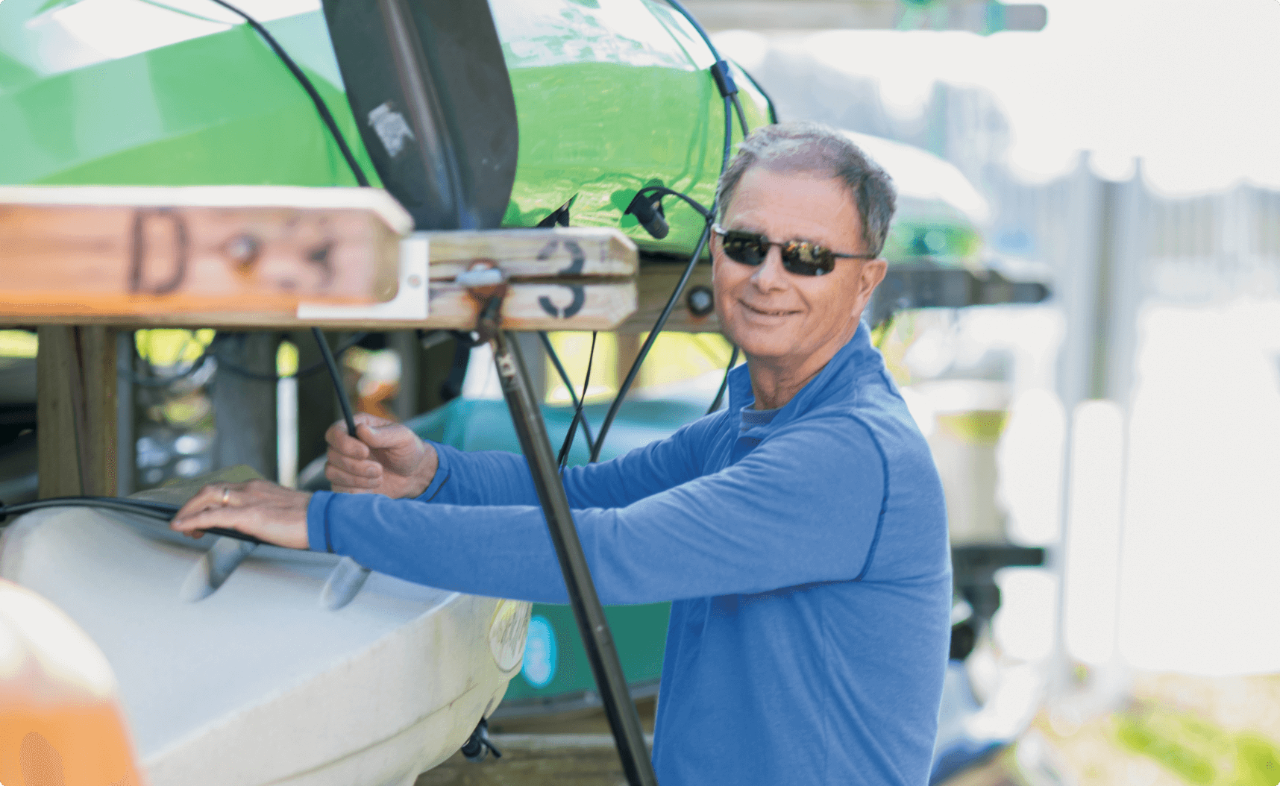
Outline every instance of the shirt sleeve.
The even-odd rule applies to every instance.
[[[849,414],[813,419],[774,434],[731,467],[649,494],[621,507],[576,508],[572,514],[600,599],[607,604],[642,603],[736,593],[756,593],[810,582],[854,579],[861,571],[878,533],[887,497],[887,467],[882,450],[869,430]],[[568,597],[540,507],[525,505],[466,506],[317,492],[308,511],[312,547],[348,555],[366,567],[419,583],[475,594],[564,604]]]
[[[695,447],[705,443],[707,432],[714,429],[723,411],[688,424],[666,439],[658,440],[610,461],[566,468],[561,474],[567,497],[573,508],[621,507],[696,477],[702,469],[702,452]],[[499,451],[462,451],[447,445],[433,443],[440,463],[431,483],[417,501],[466,506],[538,505],[538,500],[527,462],[523,456]]]

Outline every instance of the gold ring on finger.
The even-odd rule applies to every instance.
[[[221,505],[225,507],[229,505],[230,493],[229,487],[223,487],[221,499]]]

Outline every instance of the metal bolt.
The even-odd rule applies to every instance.
[[[697,285],[690,289],[686,297],[686,304],[691,313],[697,317],[703,317],[709,315],[714,309],[714,297],[711,289],[703,285]]]
[[[241,268],[247,268],[253,265],[257,259],[260,249],[260,244],[253,235],[243,234],[235,237],[228,242],[225,249],[227,256]]]

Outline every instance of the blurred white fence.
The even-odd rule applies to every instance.
[[[1127,401],[1132,380],[1138,309],[1147,301],[1190,305],[1218,303],[1240,296],[1269,297],[1280,295],[1280,193],[1243,184],[1227,192],[1190,197],[1167,197],[1151,191],[1143,180],[1140,164],[1129,181],[1106,181],[1092,172],[1087,155],[1082,155],[1074,173],[1044,184],[1024,184],[1005,174],[988,172],[984,185],[995,210],[993,238],[1021,238],[1024,253],[1051,264],[1055,272],[1055,295],[1070,325],[1060,369],[1059,392],[1068,406],[1090,398],[1109,398],[1123,404]]]
[[[1151,192],[1138,170],[1128,181],[1112,182],[1097,177],[1084,156],[1072,174],[1046,184],[1025,184],[998,177],[985,182],[996,216],[992,236],[1022,237],[1024,252],[1053,265],[1056,300],[1065,315],[1066,331],[1058,367],[1058,393],[1070,418],[1071,469],[1066,474],[1066,539],[1058,567],[1065,581],[1061,636],[1074,655],[1101,663],[1117,647],[1127,662],[1140,668],[1211,673],[1237,673],[1280,669],[1280,633],[1259,621],[1273,614],[1280,595],[1271,581],[1280,535],[1274,524],[1280,510],[1280,386],[1280,193],[1243,184],[1223,193],[1177,198]],[[1087,448],[1085,422],[1095,399],[1108,399],[1110,429],[1104,447]]]

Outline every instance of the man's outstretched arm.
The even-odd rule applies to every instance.
[[[517,454],[495,451],[468,452],[422,440],[406,426],[363,413],[357,416],[357,437],[351,437],[340,420],[325,432],[329,446],[326,473],[335,492],[380,494],[393,498],[415,498],[421,501],[462,505],[536,505],[538,501],[525,458]],[[706,418],[684,427],[667,439],[659,440],[611,461],[566,469],[562,476],[571,507],[620,507],[688,480],[701,473],[701,460],[691,446],[705,443],[703,432],[716,424]]]
[[[885,468],[870,432],[817,423],[767,441],[734,466],[646,497],[626,507],[575,509],[572,514],[600,596],[604,603],[637,603],[735,593],[751,593],[811,582],[854,579],[868,564],[883,516],[887,490]],[[563,603],[567,596],[541,510],[534,505],[457,506],[318,492],[308,506],[309,547],[348,555],[365,566],[418,583],[476,594]],[[940,494],[919,499],[938,509],[923,512],[942,522]]]

